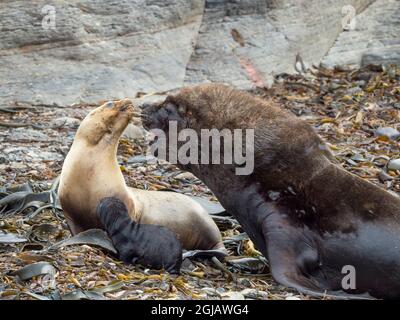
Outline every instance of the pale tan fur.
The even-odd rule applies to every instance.
[[[126,205],[131,216],[136,222],[165,226],[177,234],[185,249],[204,249],[223,248],[220,232],[210,216],[203,207],[189,197],[184,195],[172,192],[148,191],[127,187],[116,158],[118,142],[120,136],[132,117],[132,108],[128,106],[129,100],[115,102],[111,108],[107,103],[92,111],[83,121],[78,130],[71,148],[65,160],[60,178],[59,196],[67,220],[72,232],[77,233],[90,228],[97,228],[101,227],[95,211],[97,205],[103,197],[115,196],[122,200]]]

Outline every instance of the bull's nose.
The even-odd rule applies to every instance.
[[[144,102],[140,104],[139,103],[139,108],[143,110],[152,106],[154,104],[150,102]]]
[[[147,130],[153,129],[154,125],[154,115],[151,111],[151,108],[147,108],[149,109],[142,109],[141,115],[141,119],[143,127]]]

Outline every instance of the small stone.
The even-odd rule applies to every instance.
[[[28,239],[24,238],[17,234],[13,233],[0,233],[0,243],[5,244],[17,243],[26,242],[27,240]]]
[[[132,124],[129,124],[122,134],[122,137],[131,140],[140,139],[144,139],[145,135],[145,131],[144,129]]]
[[[200,290],[204,291],[207,295],[212,296],[219,296],[219,293],[213,288],[209,287],[205,287]]]
[[[146,163],[151,161],[155,161],[157,159],[153,156],[139,155],[135,156],[134,156],[128,159],[127,163],[130,164],[142,163]]]
[[[168,291],[170,287],[170,285],[165,281],[163,281],[160,286],[159,288],[164,291]]]
[[[191,173],[189,172],[182,172],[184,173],[180,173],[174,177],[175,179],[184,180],[193,180],[197,178]]]
[[[378,128],[375,132],[375,135],[379,137],[385,136],[392,140],[394,140],[400,137],[400,132],[397,130],[391,127],[380,127],[382,128]]]
[[[223,300],[245,300],[245,298],[242,293],[236,292],[227,292],[223,294],[222,293],[221,298]]]
[[[286,300],[300,300],[302,299],[296,296],[289,296],[284,299]]]
[[[349,165],[353,166],[357,166],[357,163],[351,159],[346,159],[346,161]]]
[[[267,292],[261,291],[256,289],[252,289],[248,288],[249,289],[245,289],[240,292],[245,298],[256,299],[268,299],[269,295]]]
[[[251,283],[249,279],[245,278],[238,278],[237,280],[238,284],[239,284],[245,287],[250,287],[251,285]],[[242,293],[243,295],[243,292]]]
[[[329,89],[331,90],[335,90],[340,88],[341,86],[341,84],[333,82],[333,84],[332,82]]]
[[[226,293],[224,292],[227,291],[223,288],[220,287],[216,289],[217,293],[221,295]]]
[[[358,80],[360,81],[355,81],[355,84],[359,86],[360,87],[364,87],[366,85],[366,81],[364,80]]]
[[[79,119],[70,117],[61,117],[53,120],[51,124],[52,127],[63,127],[74,128],[74,129],[78,128],[81,122]]]
[[[360,154],[356,154],[350,158],[354,161],[359,162],[364,162],[365,160],[365,158]]]
[[[393,159],[395,160],[391,160],[388,165],[388,169],[391,170],[400,170],[400,159]]]

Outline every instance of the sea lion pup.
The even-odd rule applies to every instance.
[[[136,223],[132,220],[124,203],[118,199],[113,197],[102,198],[99,204],[96,211],[100,220],[111,239],[118,252],[120,260],[128,264],[135,264],[137,263],[159,269],[164,269],[168,272],[174,274],[179,274],[182,261],[182,248],[181,244],[174,233],[165,227],[153,225]]]
[[[203,207],[189,197],[175,192],[146,191],[127,187],[116,158],[119,138],[133,116],[133,108],[129,99],[116,102],[108,102],[92,111],[85,117],[77,131],[74,141],[63,165],[58,194],[67,222],[73,234],[92,228],[101,228],[101,224],[96,214],[96,208],[101,199],[108,197],[115,197],[123,201],[128,210],[129,214],[136,223],[151,224],[163,226],[176,233],[184,248],[188,250],[195,249],[224,249],[220,233],[215,223]]]
[[[201,129],[254,129],[254,172],[249,175],[236,175],[234,170],[241,165],[219,164],[181,164],[182,168],[192,172],[212,190],[226,210],[236,217],[255,244],[269,260],[272,275],[278,283],[295,288],[304,293],[342,290],[352,294],[366,293],[379,298],[400,298],[400,203],[400,198],[346,171],[338,165],[327,146],[308,124],[288,112],[282,110],[271,101],[266,101],[241,91],[219,84],[206,84],[182,89],[177,95],[169,95],[165,101],[143,108],[143,126],[148,129],[158,128],[168,133],[171,119],[177,121],[177,129],[192,128],[200,135]],[[221,163],[225,163],[221,151]]]

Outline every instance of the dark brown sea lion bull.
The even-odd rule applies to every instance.
[[[249,175],[236,175],[237,164],[202,164],[190,163],[181,167],[195,174],[213,191],[225,209],[234,215],[257,246],[269,260],[272,275],[277,282],[306,293],[344,291],[351,294],[365,293],[378,298],[400,298],[400,198],[346,171],[338,165],[327,146],[308,124],[270,102],[220,84],[207,84],[183,89],[179,93],[167,97],[165,101],[145,107],[143,111],[143,123],[146,129],[157,128],[169,132],[171,120],[177,121],[178,130],[192,128],[200,135],[201,129],[254,129],[254,171]]]

